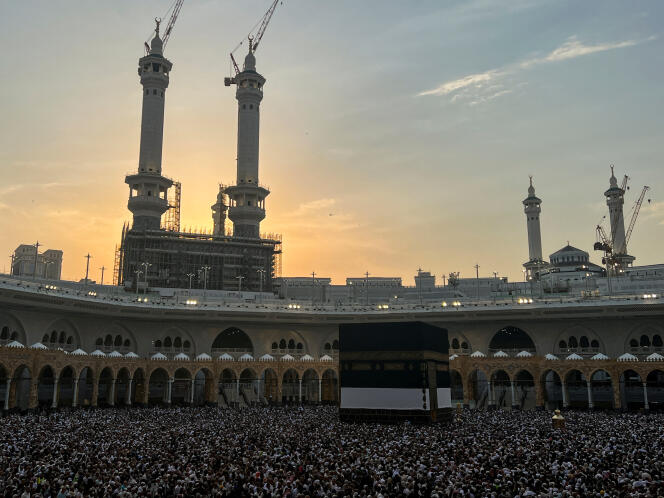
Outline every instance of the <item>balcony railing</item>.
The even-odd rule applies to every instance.
[[[497,352],[501,351],[505,353],[510,356],[516,356],[519,352],[525,351],[534,355],[536,354],[536,349],[532,348],[505,348],[499,349],[489,348],[489,356],[493,356]]]
[[[575,353],[581,356],[591,356],[601,352],[599,347],[569,347],[567,348],[559,348],[558,350],[559,354],[563,354],[567,355]]]

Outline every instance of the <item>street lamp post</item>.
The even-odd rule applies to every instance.
[[[477,264],[473,267],[476,269],[476,273],[477,291],[477,298],[479,302],[480,294],[479,273],[479,264]]]
[[[85,286],[86,288],[88,284],[89,270],[89,264],[91,257],[92,256],[88,253],[85,257],[87,259],[86,268],[85,282]]]
[[[207,288],[208,271],[212,268],[211,267],[206,265],[200,268],[203,272],[204,276],[204,291],[203,296],[205,300]]]
[[[35,245],[36,250],[35,251],[34,265],[33,274],[33,280],[36,280],[37,273],[37,269],[38,255],[39,255],[38,251],[39,247],[41,244],[37,241]]]
[[[192,282],[192,280],[195,275],[194,273],[187,273],[186,276],[188,277],[189,281],[188,295],[191,296]]]
[[[312,284],[311,303],[312,307],[314,306],[315,296],[315,272],[312,271],[311,276],[312,274]]]
[[[368,280],[370,273],[367,271],[365,274],[365,288],[366,304],[368,307],[369,303],[369,291]]]
[[[241,292],[242,286],[242,281],[245,277],[241,275],[236,277],[238,280],[238,291]]]
[[[136,295],[138,299],[139,291],[139,284],[140,276],[142,273],[142,271],[137,269],[133,272],[136,274]]]
[[[100,268],[101,272],[101,280],[100,285],[104,286],[103,285],[104,277],[105,266],[103,266]]]
[[[260,276],[259,283],[259,291],[260,301],[262,302],[263,282],[265,273],[266,273],[264,269],[261,268],[256,271],[258,272]]]

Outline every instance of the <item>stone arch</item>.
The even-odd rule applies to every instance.
[[[173,375],[173,381],[171,387],[171,403],[174,405],[186,405],[191,403],[193,391],[192,379],[193,379],[192,373],[186,367],[181,367],[176,369]]]
[[[169,376],[168,372],[163,367],[156,367],[149,373],[147,389],[148,388],[147,403],[151,405],[158,405],[167,403]]]
[[[193,405],[202,405],[217,404],[217,391],[215,388],[215,381],[213,372],[207,367],[198,368],[194,376],[194,398]]]
[[[503,369],[498,369],[491,373],[491,385],[493,392],[492,394],[494,403],[493,404],[498,408],[505,408],[513,406],[515,400],[512,399],[511,390],[511,378],[507,371]]]
[[[574,324],[564,329],[559,335],[554,344],[556,349],[554,352],[560,354],[568,354],[575,353],[587,356],[591,356],[599,352],[605,352],[605,346],[599,335],[593,330],[586,326],[582,326],[578,324]]]
[[[463,381],[460,371],[453,369],[449,369],[450,380],[450,384],[451,398],[452,404],[454,407],[458,403],[464,403],[464,396]]]
[[[192,357],[196,355],[196,349],[194,339],[190,333],[182,327],[170,326],[161,333],[158,338],[152,341],[152,353],[160,352],[170,358],[180,353],[184,353]]]
[[[639,373],[634,370],[629,368],[626,368],[620,372],[618,379],[620,391],[620,403],[621,407],[627,410],[637,410],[644,407],[644,396],[643,383],[644,381]]]
[[[565,372],[564,378],[568,404],[569,407],[576,408],[589,408],[589,403],[587,389],[587,377],[580,369],[572,368]]]
[[[132,404],[139,404],[141,405],[147,403],[147,399],[148,387],[146,379],[145,370],[141,367],[137,367],[133,372],[131,378],[132,378],[131,387],[132,390],[130,399]]]
[[[471,343],[465,335],[461,332],[454,332],[450,334],[450,354],[460,354],[458,355],[470,354],[471,350]]]
[[[649,371],[645,379],[650,410],[656,411],[660,411],[664,410],[664,369],[654,369]]]
[[[282,403],[287,404],[294,404],[300,402],[300,380],[301,378],[297,370],[293,368],[289,368],[282,373]]]
[[[484,370],[477,368],[471,371],[468,375],[468,383],[469,391],[467,395],[469,400],[470,408],[487,408],[492,402],[489,386],[488,376]]]
[[[242,401],[249,406],[258,404],[259,400],[259,378],[255,370],[250,367],[246,367],[241,372],[239,376],[239,394]]]
[[[302,354],[310,352],[311,350],[309,342],[303,333],[295,329],[291,329],[281,332],[275,334],[274,338],[271,342],[271,352],[278,355],[287,353],[293,355]],[[301,348],[297,348],[299,344]],[[274,347],[276,343],[277,348]]]
[[[31,369],[26,364],[21,364],[15,368],[12,377],[12,382],[10,396],[14,398],[14,406],[18,409],[22,411],[26,410],[30,408],[30,403],[31,387],[33,382]]]
[[[624,351],[637,355],[641,355],[646,356],[652,352],[656,351],[661,353],[664,349],[662,346],[662,339],[664,332],[660,327],[654,324],[649,323],[635,326],[627,336],[625,342]]]
[[[590,376],[591,394],[592,404],[594,408],[615,408],[614,399],[613,380],[611,375],[607,370],[600,368],[593,370]]]
[[[336,404],[339,400],[339,380],[338,373],[332,369],[326,369],[321,376],[321,402],[328,404]]]
[[[15,340],[27,346],[28,340],[26,336],[25,329],[21,323],[14,315],[4,311],[0,312],[0,346],[7,344],[12,341]],[[37,340],[30,342],[33,343],[38,341]]]
[[[513,407],[517,406],[521,409],[530,409],[535,407],[537,402],[535,387],[535,376],[527,369],[521,369],[515,374],[513,378],[515,389],[515,400],[513,400]]]
[[[544,407],[549,410],[562,409],[564,404],[563,394],[562,377],[555,369],[549,368],[541,372],[540,381],[542,391]]]
[[[254,346],[252,341],[248,334],[242,330],[236,327],[229,327],[218,334],[214,340],[212,346],[212,355],[215,356],[225,353],[233,353],[237,355],[247,353],[253,355],[254,351]]]
[[[219,381],[219,395],[223,403],[227,406],[236,406],[239,402],[239,386],[237,374],[233,369],[227,367],[220,372]]]
[[[41,340],[44,345],[50,349],[62,349],[70,352],[81,346],[80,335],[77,329],[70,320],[64,318],[60,318],[51,322],[45,330]],[[48,337],[48,342],[44,342],[42,341]]]
[[[138,343],[134,334],[128,327],[121,323],[117,322],[113,322],[102,328],[100,332],[96,335],[95,348],[100,349],[107,353],[115,351],[125,354],[131,351],[135,352],[138,347]]]
[[[278,393],[278,389],[279,383],[277,374],[273,368],[265,368],[261,373],[261,381],[264,401],[270,404],[278,403],[280,401]]]
[[[302,376],[302,402],[308,404],[313,404],[317,403],[321,400],[320,391],[322,386],[319,382],[319,376],[315,369],[311,368],[305,370]]]
[[[45,364],[40,370],[37,377],[37,402],[39,407],[46,408],[50,408],[54,403],[54,397],[56,393],[54,391],[56,375],[55,368],[49,364]]]
[[[73,407],[75,379],[77,379],[77,373],[73,366],[68,365],[61,369],[58,376],[57,407]]]
[[[113,370],[110,366],[102,368],[97,381],[97,406],[109,406],[113,405],[115,384],[115,374]]]
[[[489,353],[493,353],[499,351],[503,351],[509,354],[515,354],[524,350],[536,354],[536,347],[534,342],[527,332],[520,328],[512,326],[506,326],[495,332],[489,344]]]
[[[130,399],[128,398],[129,390],[129,382],[131,378],[131,374],[129,368],[123,367],[117,371],[114,393],[113,405],[117,405],[130,404]]]
[[[332,356],[337,355],[339,351],[339,343],[338,339],[339,337],[338,330],[334,332],[329,334],[325,339],[320,342],[319,347],[319,354],[324,355],[326,354]],[[336,349],[334,348],[335,342],[337,347]]]
[[[93,394],[95,390],[95,376],[92,367],[88,366],[84,366],[78,374],[78,390],[76,398],[76,405],[86,407],[92,405],[93,399]]]

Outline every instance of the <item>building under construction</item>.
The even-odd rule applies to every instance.
[[[272,291],[273,278],[280,273],[281,240],[279,235],[260,235],[260,223],[265,217],[265,200],[270,191],[258,182],[259,133],[259,111],[265,78],[256,71],[255,52],[277,4],[275,0],[261,22],[258,31],[249,37],[249,49],[241,71],[232,56],[235,75],[225,80],[226,86],[237,85],[238,117],[237,176],[235,185],[221,186],[215,204],[211,205],[214,224],[211,233],[190,233],[180,228],[181,184],[162,175],[162,152],[165,96],[172,64],[163,54],[183,0],[178,0],[162,39],[158,21],[152,40],[146,46],[146,55],[139,60],[138,72],[143,90],[141,137],[138,171],[124,179],[130,188],[128,208],[133,213],[133,223],[123,227],[121,241],[116,254],[116,283],[134,289],[154,287],[224,289],[231,290]],[[227,217],[234,227],[227,232],[225,224]],[[175,189],[175,194],[169,198],[170,187]]]

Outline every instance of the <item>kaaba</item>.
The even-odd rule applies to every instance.
[[[429,423],[450,421],[452,416],[449,369],[449,346],[447,330],[422,322],[396,322],[392,323],[342,324],[339,328],[340,348],[339,352],[340,372],[340,420],[348,422],[368,422],[395,423],[409,421],[415,423]]]

